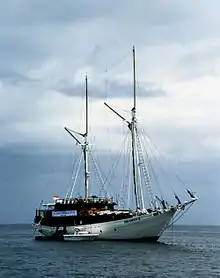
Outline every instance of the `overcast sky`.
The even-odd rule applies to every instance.
[[[0,157],[1,164],[0,173],[1,184],[0,211],[0,223],[31,222],[34,215],[34,210],[42,198],[49,201],[52,196],[65,194],[71,175],[72,152],[76,149],[73,142],[63,129],[64,125],[83,133],[84,116],[84,75],[88,74],[90,98],[90,139],[99,151],[100,159],[104,161],[109,150],[116,152],[120,147],[122,140],[123,122],[104,107],[103,102],[107,102],[126,116],[132,105],[132,46],[136,45],[138,90],[138,118],[152,140],[172,167],[197,193],[200,199],[186,216],[183,223],[210,224],[220,224],[219,216],[216,219],[216,211],[220,211],[220,176],[219,172],[220,160],[220,130],[219,126],[220,112],[220,37],[219,33],[220,19],[219,15],[220,5],[219,0],[182,1],[170,0],[138,1],[122,0],[118,1],[104,0],[65,0],[61,1],[29,0],[5,0],[0,3]]]

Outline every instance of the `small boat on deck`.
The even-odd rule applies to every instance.
[[[75,232],[72,234],[64,234],[64,241],[91,241],[96,239],[99,235],[98,233],[91,233],[87,231],[82,231],[78,229],[75,229]]]

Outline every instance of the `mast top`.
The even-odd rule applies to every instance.
[[[85,87],[86,101],[86,119],[85,126],[86,124],[85,136],[89,135],[88,134],[88,82],[87,73],[85,76]]]
[[[135,113],[136,111],[136,68],[135,53],[135,46],[133,46],[133,96],[134,100],[133,109],[132,109]]]

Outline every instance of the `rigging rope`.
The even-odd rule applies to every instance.
[[[67,192],[65,196],[65,199],[68,198],[69,192],[71,191],[73,178],[75,166],[76,166],[77,159],[76,159],[79,154],[76,152],[74,152],[73,156],[72,165],[72,169],[71,173],[70,184],[67,190]]]
[[[144,183],[147,189],[149,202],[149,206],[152,207],[152,203],[155,207],[154,202],[153,191],[151,186],[150,183],[150,177],[149,172],[146,166],[146,162],[145,161],[141,144],[140,139],[140,138],[137,131],[136,130],[137,146],[139,162],[139,166],[142,172],[143,178]],[[147,160],[149,160],[149,158],[147,153],[146,151]]]
[[[122,174],[121,190],[121,203],[122,207],[125,207],[125,202],[127,201],[128,204],[128,196],[129,192],[127,186],[126,177],[129,181],[129,178],[130,172],[127,171],[130,171],[129,164],[130,166],[131,160],[130,152],[131,146],[131,140],[130,136],[129,131],[127,131],[125,144],[124,145],[124,150],[125,150],[124,154],[123,167],[123,172],[126,174]],[[127,154],[126,152],[127,149]]]
[[[160,197],[164,199],[162,191],[160,187],[159,180],[155,171],[152,162],[151,164],[151,160],[148,154],[148,165],[156,184],[157,189],[160,196]],[[151,153],[154,158],[154,153],[147,141],[146,138],[146,137],[143,131],[145,130],[141,129],[140,132],[142,135],[143,140],[142,140],[143,142],[142,143],[144,147],[144,149],[145,147],[147,154],[149,149],[149,153]],[[156,156],[155,159],[156,160],[157,160]]]
[[[114,163],[112,163],[112,165],[106,177],[105,183],[108,182],[108,184],[107,188],[108,190],[108,186],[111,185],[110,181],[109,181],[111,176],[109,176],[114,174],[114,171],[119,162],[120,159],[123,152],[124,146],[125,148],[125,144],[127,137],[128,136],[126,136],[123,141],[122,144],[122,145],[119,152],[117,154],[115,160],[114,158]]]
[[[82,152],[80,159],[76,173],[72,188],[71,192],[70,193],[70,198],[72,198],[72,195],[75,187],[79,172],[81,163],[83,158],[83,154]]]
[[[154,157],[155,162],[158,164],[159,168],[166,178],[166,180],[169,180],[169,176],[168,175],[164,169],[158,158],[159,157],[165,161],[164,157],[162,155],[154,144],[152,140],[150,138],[145,131],[145,130],[142,129],[142,131],[145,136],[144,135],[145,139],[146,146],[147,144],[152,155],[152,157]],[[158,181],[158,188],[160,192],[161,197],[164,199],[163,194]],[[154,155],[155,151],[157,154],[158,155]],[[155,172],[155,177],[157,177],[156,174]],[[154,147],[154,151],[153,149]]]
[[[146,135],[146,139],[147,138],[149,139],[151,143],[158,155],[158,158],[159,156],[166,166],[167,162],[165,158],[159,150],[155,145],[150,137],[146,132],[146,131],[143,130],[143,131]],[[182,187],[186,187],[186,183],[181,180],[177,172],[175,172],[175,177],[178,182],[178,184],[182,186]],[[167,175],[164,169],[163,168],[163,167],[158,159],[155,156],[155,158],[157,161],[160,167],[162,172],[167,176]]]
[[[89,152],[90,156],[89,156],[94,166],[94,170],[97,180],[100,185],[100,196],[102,191],[103,191],[106,196],[108,196],[108,192],[104,189],[104,181],[101,171],[100,166],[99,168],[98,164],[95,159],[90,148],[89,147]]]

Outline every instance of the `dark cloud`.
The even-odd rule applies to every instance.
[[[68,183],[69,174],[71,162],[66,156],[64,159],[62,155],[53,157],[53,155],[47,156],[30,155],[19,152],[14,153],[10,150],[4,150],[0,149],[0,161],[3,166],[0,171],[1,183],[0,187],[2,193],[0,199],[1,206],[0,223],[32,223],[33,220],[35,207],[38,207],[42,199],[51,200],[53,195],[59,193],[64,193],[66,188],[65,187]],[[60,160],[62,164],[56,164],[56,159]],[[69,166],[66,162],[70,162]]]
[[[42,199],[46,202],[51,201],[54,194],[64,197],[70,183],[71,177],[73,157],[71,153],[37,154],[31,155],[20,150],[4,149],[0,148],[0,160],[1,166],[0,171],[1,183],[0,187],[1,191],[0,202],[1,206],[0,223],[32,223],[36,207],[38,207]],[[175,201],[170,190],[171,186],[169,176],[173,176],[177,168],[180,177],[188,177],[184,184],[178,184],[177,179],[175,186],[181,200],[185,200],[187,196],[185,192],[185,187],[189,187],[196,192],[200,199],[193,207],[188,214],[183,220],[183,223],[204,224],[219,224],[219,220],[215,216],[210,210],[210,201],[212,205],[211,211],[218,211],[218,202],[220,195],[218,188],[218,184],[220,180],[219,171],[218,172],[219,159],[206,158],[204,161],[187,163],[183,163],[176,165],[168,164],[165,169],[166,173],[166,178],[161,179],[160,185],[163,192],[169,192],[169,200]],[[118,181],[122,178],[123,171],[120,165],[115,170],[116,173],[112,180],[111,186],[108,185],[109,190],[113,190],[113,193],[119,193]],[[115,155],[110,156],[108,153],[107,156],[103,155],[99,155],[99,165],[105,166],[103,171],[107,174],[110,169],[115,158]],[[99,192],[99,184],[90,183],[92,192]],[[80,183],[76,191],[82,192],[83,182],[80,190]],[[156,164],[155,169],[157,172]]]

